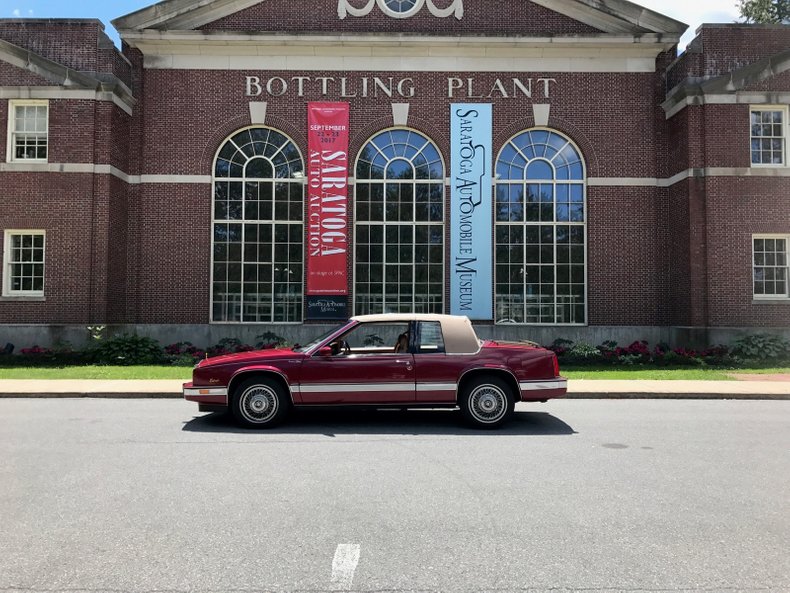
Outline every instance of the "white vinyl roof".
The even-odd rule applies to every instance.
[[[480,349],[480,344],[470,320],[465,316],[434,314],[416,314],[383,314],[355,316],[350,319],[362,323],[396,323],[418,321],[439,322],[441,325],[446,354],[476,354]]]

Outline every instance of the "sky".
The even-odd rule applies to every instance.
[[[120,44],[117,34],[109,21],[155,3],[154,0],[0,0],[0,18],[98,18],[104,22],[106,31],[118,46]],[[694,32],[701,23],[734,22],[738,19],[737,0],[638,0],[637,3],[688,24],[690,28],[681,41],[681,49],[694,37]]]

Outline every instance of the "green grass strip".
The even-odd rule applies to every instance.
[[[0,379],[48,379],[52,380],[77,379],[120,380],[151,380],[168,379],[188,381],[191,377],[191,367],[157,366],[66,366],[64,367],[8,367],[0,368]],[[570,379],[611,380],[641,379],[646,380],[735,380],[731,373],[748,374],[790,374],[790,367],[725,369],[711,368],[683,368],[613,367],[596,368],[564,366],[561,374]]]

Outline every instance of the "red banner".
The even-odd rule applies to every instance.
[[[307,257],[307,295],[348,295],[347,267],[348,257],[348,155],[349,133],[349,105],[345,103],[328,103],[310,102],[308,106],[308,154]]]

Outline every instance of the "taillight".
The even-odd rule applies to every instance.
[[[560,376],[560,369],[557,356],[555,353],[553,356],[554,376],[556,377]]]

